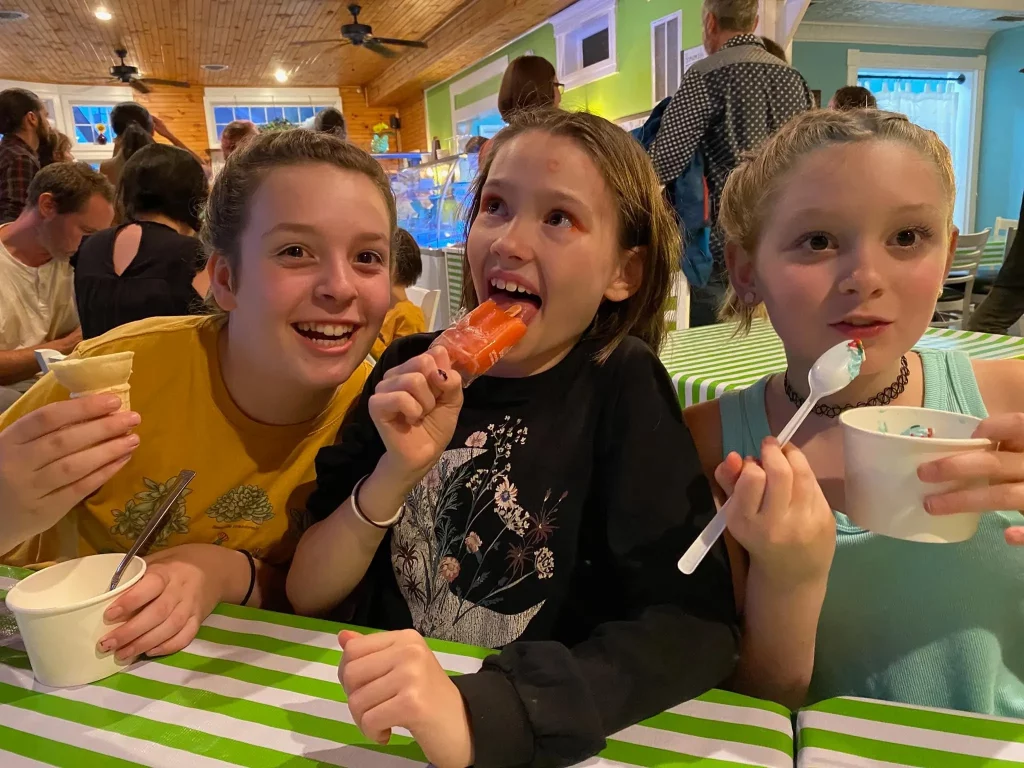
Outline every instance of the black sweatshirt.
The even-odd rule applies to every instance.
[[[383,541],[356,596],[355,623],[384,630],[414,628],[426,636],[505,650],[485,660],[481,672],[454,678],[470,714],[477,768],[571,765],[600,752],[608,735],[715,687],[733,672],[737,650],[733,593],[724,547],[712,552],[693,576],[682,576],[675,564],[716,510],[667,372],[646,345],[629,337],[602,366],[595,363],[596,343],[583,340],[553,369],[519,380],[483,376],[468,388],[453,440],[435,467],[408,496],[404,516]],[[316,461],[318,487],[308,502],[314,519],[323,519],[343,503],[360,477],[370,473],[386,450],[368,414],[367,400],[387,370],[426,350],[432,334],[397,339],[382,357],[339,435],[339,444],[321,449]]]

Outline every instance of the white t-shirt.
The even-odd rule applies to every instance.
[[[30,347],[65,336],[79,326],[74,294],[73,271],[68,261],[55,259],[39,267],[30,267],[15,259],[0,241],[0,350],[11,350]]]

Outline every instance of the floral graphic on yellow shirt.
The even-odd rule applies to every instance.
[[[131,540],[137,539],[153,514],[178,478],[178,474],[161,483],[146,477],[142,478],[147,489],[135,494],[125,505],[124,510],[112,510],[114,524],[110,530],[111,534],[125,537]],[[154,539],[152,547],[157,548],[165,546],[170,534],[187,534],[189,530],[189,521],[186,510],[185,497],[191,493],[192,489],[186,488],[174,503],[165,523]]]
[[[206,512],[207,516],[214,519],[220,523],[231,523],[241,521],[249,521],[260,525],[274,518],[273,506],[265,490],[257,486],[249,485],[244,485],[235,488],[222,495],[212,504]]]

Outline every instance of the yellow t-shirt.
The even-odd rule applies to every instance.
[[[400,300],[387,312],[377,339],[374,343],[370,353],[374,360],[379,360],[386,348],[391,344],[394,339],[425,332],[427,330],[425,316],[420,308],[408,300]]]
[[[185,468],[197,472],[155,541],[154,549],[189,543],[211,543],[248,551],[273,565],[288,562],[306,523],[305,503],[315,481],[314,460],[318,449],[333,441],[344,413],[362,390],[371,367],[364,362],[338,390],[327,409],[311,422],[285,426],[263,425],[247,417],[232,400],[221,377],[217,340],[223,320],[212,316],[146,318],[80,344],[74,354],[86,357],[125,351],[134,351],[130,396],[132,409],[141,415],[140,444],[128,464],[95,493],[81,503],[56,526],[0,557],[2,564],[31,567],[88,554],[127,551],[177,476]],[[0,429],[42,405],[68,398],[68,392],[48,373],[0,417]]]

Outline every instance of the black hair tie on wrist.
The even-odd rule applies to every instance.
[[[251,596],[255,587],[256,573],[256,568],[254,559],[251,553],[245,549],[237,550],[245,555],[248,561],[250,570],[250,579],[249,586],[244,598],[239,605],[246,606]]]

